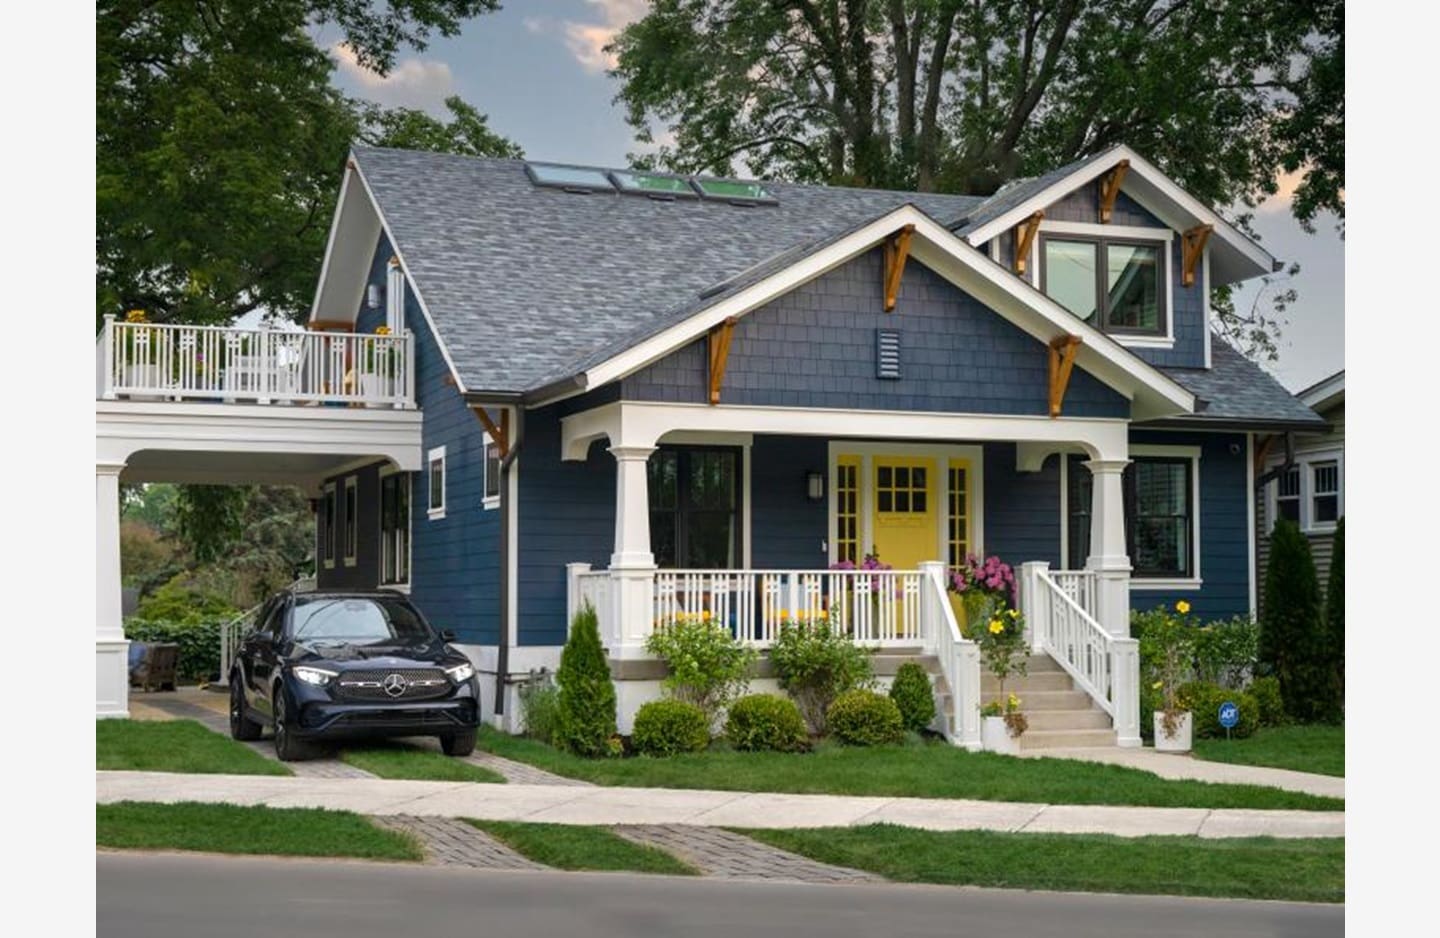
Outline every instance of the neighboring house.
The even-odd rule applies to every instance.
[[[1257,581],[1263,586],[1269,549],[1268,540],[1276,518],[1285,517],[1299,525],[1309,542],[1322,590],[1328,581],[1336,524],[1344,514],[1344,444],[1345,374],[1342,370],[1295,394],[1296,399],[1319,414],[1330,426],[1320,432],[1292,433],[1288,456],[1285,436],[1262,437],[1256,442],[1263,455],[1262,484],[1256,494],[1257,544]]]
[[[214,421],[319,415],[348,424],[304,452],[280,428],[245,457],[270,480],[293,479],[316,493],[319,584],[405,589],[439,628],[453,629],[481,672],[488,718],[514,727],[517,682],[533,669],[556,667],[571,616],[588,601],[596,608],[619,691],[622,731],[661,675],[643,646],[654,625],[679,612],[710,613],[762,648],[786,616],[826,613],[840,629],[894,657],[922,656],[937,674],[946,734],[959,745],[978,747],[979,662],[944,593],[945,570],[972,554],[995,554],[1017,567],[1034,646],[1069,673],[1052,704],[1085,708],[1074,725],[1119,745],[1139,745],[1137,667],[1129,611],[1184,599],[1204,619],[1253,612],[1255,438],[1324,428],[1324,420],[1214,335],[1209,290],[1275,271],[1275,259],[1129,149],[1120,146],[983,198],[705,179],[356,147],[347,168],[306,340],[273,368],[244,355],[233,393],[249,400],[348,401],[372,405],[337,409],[183,402],[194,395],[166,387],[179,402],[131,404],[119,376],[102,388],[106,414],[145,407],[150,436],[115,433],[109,463],[122,478],[155,478],[158,460],[145,446],[182,450],[162,421],[193,410]],[[198,479],[222,461],[168,453],[167,469]],[[117,377],[130,328],[115,323],[102,373]],[[894,570],[880,573],[833,572],[874,552]]]

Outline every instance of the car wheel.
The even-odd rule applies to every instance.
[[[277,756],[282,762],[305,760],[313,755],[310,747],[296,739],[291,728],[291,717],[284,690],[277,686],[274,698],[274,743]]]
[[[230,683],[229,722],[231,738],[242,741],[251,741],[259,739],[262,733],[262,725],[248,717],[242,679],[238,673],[231,676]]]
[[[477,732],[474,728],[456,733],[441,735],[440,740],[443,752],[448,756],[463,757],[472,754],[476,746]]]

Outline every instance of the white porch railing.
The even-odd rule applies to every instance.
[[[400,408],[414,406],[414,335],[382,335],[120,322],[108,315],[97,348],[97,396],[105,400],[121,397],[154,399],[271,402],[336,402]]]
[[[950,691],[950,705],[944,714],[945,732],[952,743],[974,751],[981,750],[980,709],[981,669],[979,649],[975,642],[965,639],[961,633],[946,588],[946,566],[941,562],[921,563],[924,581],[922,595],[923,618],[933,623],[933,646],[929,649],[938,659]]]
[[[1048,574],[1058,587],[1092,618],[1096,618],[1096,573],[1091,570],[1049,570]]]

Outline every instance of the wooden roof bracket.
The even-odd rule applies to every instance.
[[[733,315],[711,329],[708,339],[709,361],[709,405],[717,405],[720,401],[720,393],[723,382],[733,330],[737,320]]]
[[[1044,216],[1043,211],[1037,211],[1016,226],[1014,240],[1015,244],[1013,266],[1015,274],[1024,275],[1030,250]]]
[[[1049,417],[1054,418],[1061,416],[1063,401],[1079,347],[1083,341],[1081,336],[1071,334],[1058,337],[1049,343]]]
[[[1101,180],[1100,195],[1099,220],[1103,224],[1111,223],[1113,209],[1124,179],[1128,171],[1130,162],[1127,158],[1117,163],[1113,169]]]
[[[915,226],[908,223],[888,238],[884,245],[884,312],[889,313],[895,309],[898,301],[898,292],[908,255],[910,242]]]
[[[1205,246],[1214,226],[1210,224],[1203,224],[1189,229],[1182,234],[1182,285],[1186,287],[1193,286],[1195,279],[1195,271],[1203,254]]]
[[[483,406],[476,406],[471,408],[496,446],[501,460],[507,459],[510,451],[510,412],[508,408],[501,408],[500,413],[500,422],[497,426]]]

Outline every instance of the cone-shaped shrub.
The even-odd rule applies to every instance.
[[[1336,673],[1343,701],[1344,675],[1345,612],[1344,575],[1344,517],[1338,521],[1334,536],[1333,549],[1325,602],[1326,631],[1330,658]]]
[[[917,662],[905,662],[897,670],[889,695],[899,708],[905,729],[914,732],[923,731],[933,722],[936,712],[934,696],[929,677]]]
[[[590,757],[604,756],[611,752],[611,738],[616,734],[616,697],[607,662],[599,639],[597,615],[588,605],[574,618],[556,675],[559,692],[555,733],[556,744],[574,754]]]
[[[1288,715],[1299,721],[1328,721],[1339,719],[1339,687],[1336,673],[1327,656],[1328,639],[1322,615],[1317,575],[1308,542],[1295,523],[1280,518],[1272,531],[1266,575],[1260,641],[1260,659],[1262,666],[1279,678],[1281,692]]]

